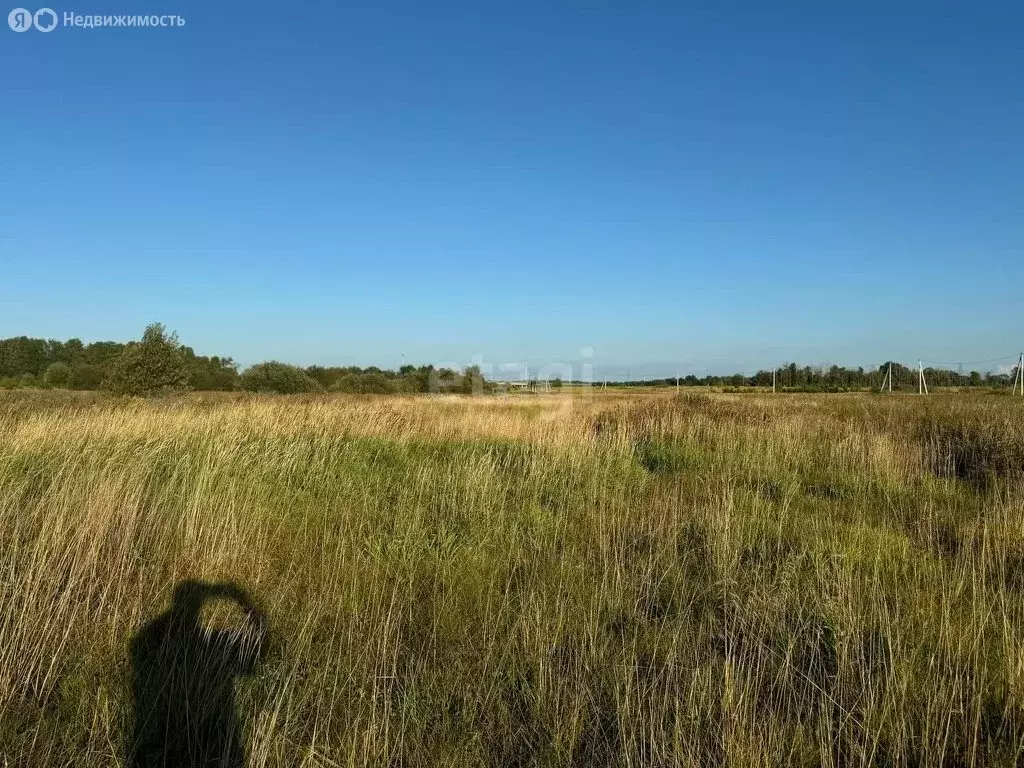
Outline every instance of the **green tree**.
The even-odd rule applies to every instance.
[[[291,394],[323,391],[323,387],[319,382],[308,375],[301,368],[276,361],[270,361],[251,366],[243,372],[239,378],[239,382],[243,389],[255,392],[269,392],[283,394]]]
[[[484,392],[486,383],[481,369],[479,365],[470,365],[464,369],[461,376],[460,387],[461,392],[465,394],[475,394]]]
[[[348,374],[341,377],[331,387],[332,392],[360,394],[387,394],[395,392],[397,388],[388,378],[381,373],[368,372],[357,374]]]
[[[94,366],[86,363],[82,363],[72,368],[68,383],[69,388],[76,390],[94,390],[99,389],[103,379],[101,370]]]
[[[127,346],[110,366],[103,386],[111,391],[120,394],[141,396],[188,389],[190,372],[185,356],[175,334],[169,334],[161,323],[153,323],[146,328],[141,341]]]
[[[310,366],[305,369],[306,375],[315,380],[325,389],[330,389],[338,377],[335,369],[327,368],[320,366]]]
[[[44,375],[44,381],[51,386],[60,387],[64,387],[68,385],[71,374],[71,370],[70,366],[63,362],[54,362],[49,365]]]
[[[188,359],[190,389],[196,390],[213,390],[230,391],[234,389],[238,379],[237,364],[229,357],[211,356],[213,357],[193,356]]]

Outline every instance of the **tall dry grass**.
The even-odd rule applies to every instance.
[[[565,396],[495,398],[193,397],[147,402],[50,394],[0,398],[0,759],[8,766],[112,766],[124,764],[132,717],[130,641],[147,621],[166,610],[175,585],[186,579],[237,582],[253,595],[269,618],[270,636],[256,673],[235,684],[250,766],[448,765],[1011,766],[1024,762],[1024,408],[1010,397],[728,396]]]

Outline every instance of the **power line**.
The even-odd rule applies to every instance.
[[[1017,359],[1018,355],[1014,354],[986,360],[968,361],[959,361],[949,362],[922,360],[920,362],[935,366],[935,365],[948,366],[979,365],[988,364]]]

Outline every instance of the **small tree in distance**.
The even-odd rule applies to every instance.
[[[98,369],[94,366],[89,364],[80,364],[72,368],[68,383],[69,388],[77,390],[95,390],[99,388],[102,382],[102,376]]]
[[[254,392],[263,392],[283,394],[292,394],[314,392],[322,392],[324,388],[320,383],[308,375],[301,368],[276,361],[270,361],[251,366],[240,375],[239,382],[243,389]]]
[[[164,325],[155,322],[147,327],[140,342],[129,344],[114,361],[103,386],[114,393],[139,396],[158,394],[188,389],[189,369],[176,334],[168,334]]]
[[[64,387],[68,385],[71,375],[71,368],[66,363],[58,361],[50,364],[46,370],[44,376],[44,380],[46,384],[57,387]]]

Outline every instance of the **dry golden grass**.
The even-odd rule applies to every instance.
[[[191,396],[150,402],[52,393],[0,394],[0,717],[0,759],[8,766],[124,766],[133,719],[131,640],[147,622],[167,609],[175,586],[186,579],[236,582],[260,603],[271,628],[262,662],[235,684],[250,766],[449,765],[1012,766],[1024,761],[1024,408],[1008,396],[823,396],[603,394],[467,398]],[[212,606],[206,621],[231,627],[231,608]]]

